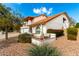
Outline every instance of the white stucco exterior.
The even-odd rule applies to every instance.
[[[32,21],[30,20],[28,20],[28,24],[26,25],[31,25],[32,23]]]
[[[19,32],[24,33],[29,32],[29,29],[27,28],[21,28],[21,31]]]
[[[67,29],[69,26],[69,20],[66,14],[65,13],[61,13],[54,16],[50,16],[52,17],[50,19],[48,15],[48,17],[47,20],[45,15],[38,16],[31,20],[29,20],[24,24],[25,25],[21,27],[21,33],[27,33],[25,32],[33,34],[32,41],[32,43],[39,46],[39,45],[48,44],[49,44],[55,40],[56,40],[56,34],[54,33],[47,33],[47,31],[48,29],[61,30]]]
[[[47,32],[47,30],[45,25],[39,25],[40,29],[40,35],[41,33],[46,34]],[[32,33],[36,33],[36,27],[38,26],[36,26],[32,28]]]
[[[40,40],[40,38],[38,39],[32,38],[32,44],[34,44],[40,46],[45,44],[49,44],[53,42],[55,39],[56,41],[56,35],[54,34],[52,34],[50,38],[46,39]]]
[[[69,27],[69,21],[67,19],[63,24],[63,28],[66,29]]]
[[[36,31],[36,27],[33,27],[32,29],[32,33],[35,33]]]
[[[20,28],[20,32],[23,33],[27,33],[25,32],[29,33],[29,27],[23,26]]]
[[[36,25],[33,27],[32,28],[32,33],[36,33],[37,28],[39,25],[40,29],[39,27],[40,31],[40,34],[43,34],[41,33],[46,34],[47,34],[47,29],[63,30],[66,29],[69,27],[69,20],[66,14],[64,14],[64,13],[50,20],[44,24]],[[28,20],[28,23],[27,21],[26,26],[29,25],[33,24],[34,23],[41,21],[39,20],[44,21],[42,20],[46,19],[46,16],[42,15],[37,17],[36,17],[31,21],[32,20]],[[29,26],[28,28],[26,27],[21,27],[21,33],[28,32],[29,32]],[[63,18],[67,19],[63,22]],[[52,17],[53,17],[53,16],[52,15]]]
[[[59,29],[57,30],[65,29],[69,27],[69,22],[67,17],[65,17],[67,16],[63,14],[51,20],[45,24],[46,28],[49,29]],[[66,20],[63,24],[63,16]]]

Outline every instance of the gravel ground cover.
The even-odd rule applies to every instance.
[[[18,43],[17,41],[17,37],[12,37],[7,40],[0,41],[0,56],[27,56],[28,55],[28,51],[31,46],[32,48],[32,44],[28,43]]]

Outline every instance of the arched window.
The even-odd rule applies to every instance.
[[[39,34],[40,34],[40,26],[37,26],[36,29],[36,33]]]

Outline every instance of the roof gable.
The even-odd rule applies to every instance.
[[[41,17],[39,16],[43,16],[48,17],[44,14],[42,14],[38,16],[29,16],[23,19],[26,21],[31,20],[31,21],[35,19],[33,18]]]
[[[32,24],[29,26],[33,27],[40,24],[45,24],[49,21],[63,14],[66,15],[66,16],[69,20],[69,17],[66,12],[62,12],[62,13],[57,14],[53,16],[50,16],[45,19],[42,20]]]

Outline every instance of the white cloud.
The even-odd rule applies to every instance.
[[[46,7],[42,7],[41,10],[42,12],[46,13],[47,11]]]
[[[39,9],[34,8],[33,11],[33,12],[37,14],[41,14],[41,10]]]
[[[51,8],[47,9],[46,7],[43,7],[39,8],[33,8],[33,12],[37,14],[43,14],[50,15],[52,13],[52,9],[54,8]]]
[[[52,12],[52,8],[48,8],[50,9],[48,10],[47,15],[51,14]]]

